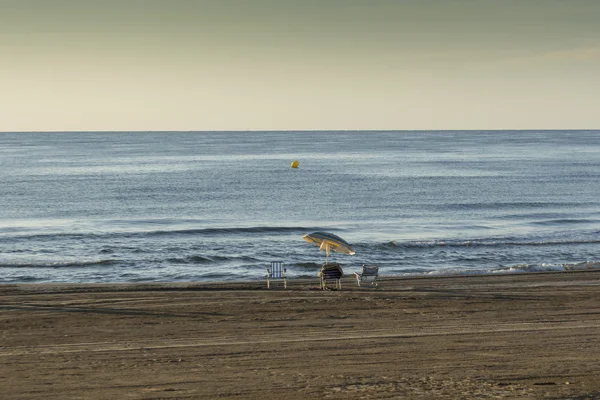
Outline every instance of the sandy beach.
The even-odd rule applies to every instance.
[[[86,285],[0,285],[0,387],[2,399],[280,399],[325,398],[336,399],[395,398],[418,399],[600,399],[600,272],[578,272],[419,278],[383,278],[378,287],[358,288],[350,277],[344,280],[340,291],[319,291],[317,280],[290,280],[286,291],[278,281],[270,291],[264,282],[205,284],[190,283]]]

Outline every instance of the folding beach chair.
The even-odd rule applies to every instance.
[[[361,273],[354,272],[356,277],[358,286],[360,287],[362,282],[366,283],[369,282],[373,285],[377,286],[377,282],[379,266],[375,265],[370,266],[362,265],[362,269]]]
[[[329,264],[324,264],[321,269],[318,275],[320,278],[320,287],[322,290],[326,290],[327,281],[334,281],[335,287],[337,289],[341,289],[341,278],[343,275],[343,271],[340,264],[336,263]]]
[[[287,288],[286,273],[286,269],[284,265],[284,262],[280,261],[273,261],[267,269],[268,274],[267,277],[267,287],[270,288],[270,280],[283,279],[284,283],[284,288]]]

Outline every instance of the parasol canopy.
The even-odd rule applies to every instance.
[[[326,264],[331,251],[334,251],[340,253],[351,255],[354,255],[355,253],[350,244],[340,237],[331,233],[325,232],[312,232],[314,233],[307,234],[303,236],[303,239],[318,246],[319,246],[320,250],[326,252]]]

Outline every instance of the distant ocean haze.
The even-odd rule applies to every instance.
[[[363,263],[379,264],[382,275],[482,273],[508,273],[598,268],[600,253],[600,131],[427,131],[274,132],[126,132],[0,133],[0,162],[0,282],[115,282],[249,280],[264,279],[269,261],[282,259],[287,265],[289,277],[314,277],[326,257],[317,247],[302,240],[302,235],[318,230],[329,231],[349,241],[357,252],[354,256],[332,253],[330,259],[343,264],[345,272],[358,271]],[[299,160],[299,168],[291,168],[292,160]]]

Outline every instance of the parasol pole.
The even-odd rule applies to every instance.
[[[325,241],[323,241],[320,247],[321,252],[322,251],[324,250],[326,253],[326,265],[328,262],[328,258],[330,254],[330,246],[329,242]]]

